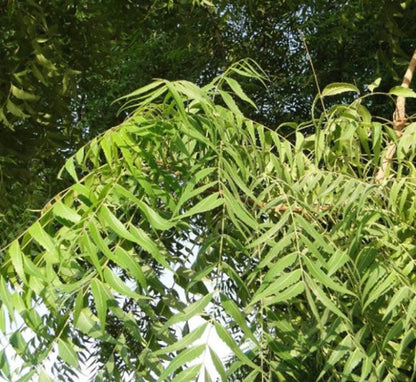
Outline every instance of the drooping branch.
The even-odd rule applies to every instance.
[[[405,97],[399,96],[396,102],[396,108],[393,117],[393,127],[398,137],[402,136],[402,132],[406,125],[407,120],[405,107],[406,99]],[[388,147],[384,158],[383,158],[381,166],[376,176],[376,183],[380,184],[384,179],[386,175],[388,169],[393,157],[396,151],[396,144],[393,142],[391,142]],[[411,59],[409,65],[403,78],[401,86],[405,88],[409,88],[413,77],[416,66],[416,50],[415,50]]]

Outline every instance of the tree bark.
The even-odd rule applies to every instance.
[[[399,96],[396,101],[396,108],[393,117],[393,127],[397,136],[400,137],[405,126],[407,121],[405,108],[406,98]],[[385,178],[390,165],[394,155],[396,151],[396,144],[392,141],[387,148],[386,153],[382,161],[382,163],[376,175],[376,183],[381,184]],[[409,88],[411,83],[416,66],[416,50],[415,50],[411,59],[409,65],[403,78],[401,86],[405,88]]]

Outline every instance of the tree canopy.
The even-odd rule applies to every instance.
[[[11,0],[0,6],[0,70],[0,127],[3,135],[0,144],[0,163],[1,167],[0,210],[2,221],[9,228],[2,230],[0,241],[5,244],[35,216],[32,210],[39,210],[46,201],[62,188],[55,175],[67,157],[96,135],[121,122],[124,116],[116,117],[118,106],[112,101],[149,82],[154,78],[185,79],[202,85],[208,82],[234,62],[246,57],[254,58],[271,78],[267,91],[253,82],[244,83],[247,92],[259,107],[257,112],[249,108],[243,110],[249,117],[274,128],[286,121],[303,121],[310,118],[311,103],[316,92],[299,31],[305,36],[321,85],[342,81],[354,83],[362,90],[378,77],[382,77],[381,90],[387,91],[399,82],[413,48],[415,5],[411,0],[400,2],[390,0],[357,2],[345,1],[330,2],[317,0],[306,2],[296,1],[242,0],[208,2],[187,0],[127,1],[54,1]],[[391,106],[374,96],[372,108],[377,115],[391,119]]]
[[[411,54],[414,2],[297,2],[209,1],[102,2],[35,2],[11,1],[0,9],[1,47],[5,53],[1,86],[3,133],[1,155],[3,230],[0,272],[0,330],[7,345],[0,353],[0,377],[6,380],[76,380],[80,371],[88,368],[94,381],[175,381],[212,380],[206,361],[211,360],[220,381],[410,381],[415,379],[416,302],[415,273],[415,127],[411,101],[416,95],[401,78]],[[229,347],[231,355],[224,360],[202,339],[214,333]],[[195,329],[191,324],[197,316],[202,325]],[[406,113],[398,110],[407,98]],[[30,209],[41,209],[35,219]]]
[[[235,75],[264,79],[256,65],[249,61],[237,64],[202,88],[190,82],[158,80],[128,95],[124,109],[135,107],[129,119],[88,143],[66,162],[64,169],[75,183],[59,194],[43,209],[41,217],[10,246],[1,268],[2,329],[17,316],[19,325],[10,335],[10,345],[23,361],[21,372],[46,377],[45,363],[58,352],[52,371],[59,380],[71,380],[80,364],[93,360],[94,380],[193,380],[203,373],[210,380],[202,361],[188,365],[202,355],[211,359],[222,380],[410,380],[414,378],[415,338],[414,205],[414,124],[408,125],[398,144],[395,170],[378,183],[374,180],[384,157],[383,148],[392,138],[389,126],[374,121],[359,97],[351,103],[334,106],[313,120],[314,134],[309,123],[298,125],[290,139],[243,116],[234,98],[253,103],[235,79]],[[205,343],[194,344],[206,330],[215,331],[234,354],[224,365]],[[354,85],[340,83],[327,86],[316,100],[324,101],[328,96],[359,91]],[[189,321],[199,315],[205,323],[189,333]],[[10,378],[9,363],[2,351],[3,377]],[[167,274],[171,275],[171,284],[163,280]]]

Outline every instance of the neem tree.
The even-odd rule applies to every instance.
[[[7,336],[10,345],[0,353],[1,378],[13,379],[13,375],[50,380],[72,380],[80,366],[90,363],[96,381],[124,380],[165,381],[211,380],[203,362],[210,357],[222,381],[342,381],[412,380],[415,376],[415,317],[416,189],[414,164],[416,124],[408,123],[399,138],[390,124],[377,122],[362,104],[363,98],[326,109],[309,123],[296,125],[288,138],[243,116],[235,99],[252,103],[234,77],[239,75],[263,81],[261,72],[252,61],[240,62],[203,88],[186,81],[157,81],[128,95],[126,107],[134,110],[125,122],[111,129],[82,148],[64,166],[75,182],[46,205],[40,218],[5,251],[0,271],[1,329]],[[198,341],[206,331],[216,332],[233,354],[224,364],[211,347]],[[315,110],[328,96],[358,91],[353,85],[341,83],[328,86],[316,97]],[[190,332],[188,322],[198,315],[205,324]],[[392,141],[397,148],[393,161],[385,155]],[[414,96],[413,91],[399,87],[392,94]]]

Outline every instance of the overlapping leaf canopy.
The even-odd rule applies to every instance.
[[[126,107],[134,110],[129,119],[90,142],[66,163],[64,170],[71,175],[75,183],[54,198],[44,209],[41,218],[10,246],[3,259],[0,278],[0,328],[7,336],[10,345],[0,353],[1,378],[12,379],[12,375],[67,381],[88,364],[94,380],[190,381],[199,378],[211,380],[204,361],[211,359],[221,380],[268,381],[297,381],[302,380],[349,381],[410,380],[415,377],[415,211],[415,124],[409,125],[399,143],[395,165],[380,186],[374,180],[386,142],[396,137],[388,126],[374,121],[359,97],[351,105],[340,105],[327,110],[308,124],[294,126],[293,134],[287,138],[242,116],[237,101],[251,102],[235,79],[240,75],[262,80],[261,72],[254,63],[248,61],[237,64],[204,88],[185,81],[171,82],[159,80],[127,96]],[[223,366],[215,350],[199,339],[215,331],[233,353]],[[321,92],[323,97],[356,89],[349,84],[335,84]],[[205,324],[190,332],[190,322],[198,316]],[[308,134],[314,124],[316,133]]]
[[[301,28],[310,49],[320,83],[325,85],[334,81],[354,82],[361,90],[377,78],[383,78],[380,85],[385,92],[398,82],[413,49],[416,9],[414,1],[371,0],[354,2],[346,0],[331,2],[320,0],[306,1],[292,0],[218,0],[214,2],[186,0],[111,1],[81,0],[52,1],[14,0],[0,2],[0,17],[0,156],[0,247],[4,246],[32,222],[41,206],[64,186],[56,181],[56,173],[68,157],[89,140],[109,127],[120,123],[121,119],[115,117],[117,106],[110,106],[114,99],[149,82],[152,78],[185,79],[202,84],[210,81],[232,63],[244,57],[254,57],[273,79],[266,92],[254,83],[242,82],[247,93],[259,107],[258,113],[249,107],[242,108],[246,114],[272,128],[285,121],[310,119],[310,104],[315,92],[312,75],[306,68],[305,54],[299,32]],[[370,110],[385,117],[391,115],[389,105],[375,96]],[[408,105],[409,115],[415,107]]]

